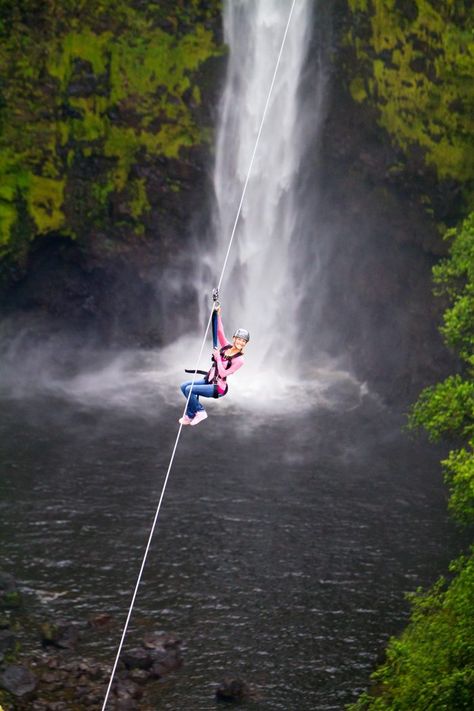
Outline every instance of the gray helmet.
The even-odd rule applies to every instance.
[[[243,339],[248,342],[250,340],[250,336],[249,332],[245,329],[241,328],[238,328],[233,335],[234,338],[239,338]]]

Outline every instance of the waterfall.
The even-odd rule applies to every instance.
[[[319,116],[314,116],[308,133],[308,120],[300,112],[300,84],[312,34],[314,3],[309,0],[300,0],[296,3],[241,214],[222,289],[224,323],[228,337],[237,326],[250,330],[251,342],[245,358],[256,371],[270,351],[275,370],[283,363],[290,368],[297,357],[298,327],[297,309],[299,296],[298,277],[293,268],[292,248],[299,222],[297,196],[298,172],[307,141],[313,133]],[[212,256],[218,270],[222,265],[250,161],[290,9],[290,3],[284,0],[226,0],[224,11],[224,36],[229,49],[226,83],[221,103],[216,145],[214,179],[216,206],[213,224],[216,234],[217,255]]]

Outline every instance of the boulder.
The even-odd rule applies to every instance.
[[[12,575],[4,572],[0,571],[0,608],[7,608],[18,607],[20,604],[20,594],[17,588],[16,582]]]
[[[137,648],[128,651],[123,654],[122,660],[127,669],[149,669],[153,663],[153,658],[150,652],[141,648]]]
[[[179,650],[169,650],[156,657],[151,668],[152,675],[156,678],[161,678],[178,669],[184,664]]]
[[[46,622],[41,625],[41,642],[43,646],[51,646],[62,649],[74,649],[78,640],[78,631],[76,627],[70,623],[60,622]]]
[[[94,628],[98,628],[108,626],[113,619],[112,615],[106,612],[95,615],[88,620],[88,625]]]
[[[15,648],[16,638],[12,631],[7,629],[2,629],[4,630],[0,630],[0,661],[3,661],[4,655],[14,650]]]
[[[37,680],[35,676],[28,668],[16,665],[7,666],[7,667],[0,675],[0,687],[7,691],[17,698],[23,698],[34,692],[37,686]]]
[[[152,659],[153,663],[151,670],[152,674],[155,678],[160,678],[181,667],[183,663],[180,647],[182,643],[181,639],[171,634],[154,634],[146,637],[143,641],[143,645],[148,652]]]
[[[250,698],[251,695],[249,686],[243,681],[237,678],[229,678],[223,680],[223,681],[216,690],[216,700],[218,701],[240,703]]]

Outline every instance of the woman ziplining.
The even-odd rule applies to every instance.
[[[213,349],[211,356],[212,365],[209,371],[191,370],[185,372],[198,373],[205,375],[203,379],[194,381],[190,380],[185,382],[181,386],[181,390],[187,401],[186,413],[179,419],[180,424],[194,426],[207,418],[207,412],[199,401],[199,397],[218,398],[222,397],[228,392],[227,378],[238,370],[243,364],[243,352],[250,338],[249,333],[246,329],[240,328],[236,330],[231,344],[226,337],[222,322],[220,305],[218,301],[218,293],[215,289],[213,294],[214,308],[212,315]]]

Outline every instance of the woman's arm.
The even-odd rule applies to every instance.
[[[221,346],[228,345],[229,343],[225,335],[221,316],[220,307],[218,310],[217,327],[218,325],[217,335],[218,333],[218,339]]]
[[[240,357],[234,359],[230,368],[227,369],[224,365],[222,361],[219,353],[217,349],[214,352],[214,356],[216,363],[218,372],[220,377],[225,378],[234,373],[243,365],[243,359]]]

